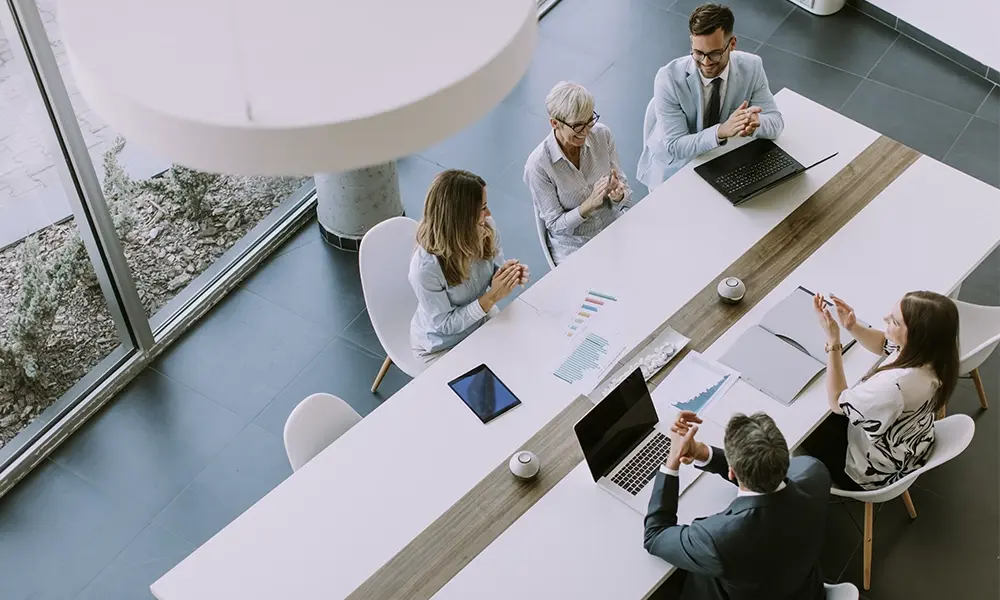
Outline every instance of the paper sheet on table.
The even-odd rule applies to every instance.
[[[614,296],[589,289],[581,301],[574,303],[567,313],[566,329],[559,334],[565,337],[566,349],[552,371],[553,375],[564,381],[582,394],[589,394],[617,362],[625,350],[621,336],[619,300]]]
[[[735,383],[739,378],[738,372],[724,365],[706,358],[698,352],[691,351],[677,364],[664,381],[659,384],[652,394],[655,404],[663,403],[674,407],[678,410],[688,410],[700,414],[715,400],[723,396]]]

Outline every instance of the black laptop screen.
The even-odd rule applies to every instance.
[[[576,424],[575,431],[582,449],[595,481],[608,473],[654,429],[658,419],[649,391],[640,369],[638,368]]]

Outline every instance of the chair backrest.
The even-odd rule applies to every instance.
[[[360,415],[343,400],[330,394],[316,393],[301,401],[293,410],[286,421],[283,435],[287,456],[294,472],[309,461],[361,420]]]
[[[547,234],[547,230],[544,222],[536,210],[534,210],[536,229],[543,254],[551,270],[557,267],[556,266],[552,257],[548,243]]]
[[[980,366],[992,353],[1000,342],[1000,307],[977,305],[955,300],[960,320],[960,372],[964,374]]]
[[[409,325],[417,306],[417,300],[408,279],[409,267],[416,244],[417,221],[406,217],[394,217],[378,224],[366,233],[359,248],[359,268],[365,302],[375,333],[390,359],[402,368],[413,361],[409,341]]]
[[[926,464],[895,483],[877,490],[856,492],[832,489],[833,495],[852,498],[866,502],[881,503],[898,497],[911,486],[920,475],[954,458],[963,452],[971,443],[975,430],[975,424],[972,418],[963,414],[955,414],[934,422],[935,443],[930,456]]]
[[[852,584],[847,582],[838,584],[824,584],[827,600],[858,600],[860,596],[859,590]]]

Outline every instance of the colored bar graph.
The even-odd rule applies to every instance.
[[[600,368],[602,359],[608,354],[609,341],[593,333],[588,333],[580,343],[569,356],[554,372],[555,376],[571,384],[575,383],[583,379],[588,372]]]
[[[606,300],[616,302],[617,298],[603,293],[592,290],[589,290],[589,295]]]

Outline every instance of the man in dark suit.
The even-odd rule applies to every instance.
[[[831,477],[821,462],[808,456],[790,459],[786,441],[772,419],[764,413],[734,416],[726,427],[723,450],[694,440],[700,420],[695,414],[684,410],[671,428],[671,452],[656,479],[645,522],[644,546],[648,551],[683,570],[682,600],[822,600],[825,596],[819,560],[825,532]],[[723,513],[695,520],[691,525],[677,525],[678,471],[683,462],[727,478],[739,486],[738,496]]]

